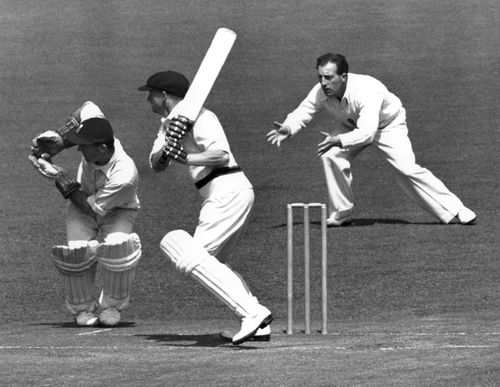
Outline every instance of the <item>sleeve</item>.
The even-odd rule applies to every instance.
[[[358,145],[366,145],[372,142],[378,129],[380,112],[383,101],[383,93],[376,90],[366,91],[358,96],[356,99],[355,106],[359,112],[359,116],[356,122],[356,128],[349,132],[338,135],[343,147],[346,147]]]
[[[307,96],[299,105],[296,109],[289,114],[283,123],[284,126],[288,126],[291,130],[291,134],[294,135],[299,131],[307,126],[312,120],[317,112],[321,110],[321,102],[320,98],[322,93],[320,83],[314,86]]]
[[[102,188],[98,190],[95,194],[88,197],[87,200],[93,211],[102,216],[106,214],[110,210],[115,208],[126,207],[136,195],[137,183],[137,179],[130,175],[130,172],[126,170],[121,171],[113,174]]]
[[[149,157],[149,164],[152,169],[158,171],[166,168],[166,164],[162,169],[158,162],[161,157],[163,149],[166,144],[166,132],[162,120],[162,124],[158,130],[157,137],[154,142]]]
[[[84,121],[90,118],[106,118],[101,110],[96,104],[91,101],[85,101],[77,111],[73,113],[73,116],[80,122]]]
[[[230,153],[230,148],[229,143],[225,134],[223,127],[215,114],[209,111],[206,111],[199,116],[193,128],[193,135],[194,141],[201,152],[208,150],[220,150]]]

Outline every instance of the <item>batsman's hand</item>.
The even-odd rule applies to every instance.
[[[35,155],[32,154],[28,156],[30,161],[37,171],[43,176],[50,179],[56,179],[60,173],[64,172],[63,168],[56,165],[51,162],[49,157],[46,154],[42,157],[37,158]]]
[[[194,122],[183,116],[177,116],[169,120],[168,125],[166,131],[166,136],[175,139],[179,140],[183,138],[183,137],[192,129]]]
[[[167,157],[172,160],[176,161],[183,164],[187,164],[187,154],[184,150],[182,144],[174,139],[167,137],[167,143],[163,150],[163,155]]]
[[[272,130],[267,133],[267,141],[272,143],[272,145],[276,144],[277,147],[280,147],[282,141],[286,139],[291,136],[291,131],[290,127],[286,126],[285,127],[282,123],[276,122],[274,122],[275,129]]]

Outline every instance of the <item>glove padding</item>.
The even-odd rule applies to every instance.
[[[28,156],[30,161],[37,171],[44,177],[52,179],[56,179],[58,175],[62,172],[64,172],[63,168],[53,164],[47,154],[44,154],[43,157],[38,158],[32,154]]]
[[[187,154],[184,149],[181,143],[171,138],[167,137],[167,143],[163,150],[162,156],[165,156],[171,159],[186,165],[187,159]]]
[[[168,125],[166,131],[166,136],[170,138],[180,140],[191,130],[194,122],[183,116],[176,116],[168,121]]]
[[[58,189],[64,198],[68,199],[71,194],[81,188],[81,184],[74,179],[70,177],[64,172],[60,172],[55,180],[55,184]]]
[[[57,154],[65,148],[64,141],[64,136],[68,131],[73,130],[79,127],[80,123],[73,117],[69,117],[66,121],[66,123],[59,128],[55,130],[49,130],[37,135],[32,141],[31,148],[33,154],[39,159],[45,153],[49,155],[49,156],[53,156]]]

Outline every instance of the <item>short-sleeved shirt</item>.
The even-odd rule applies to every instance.
[[[93,211],[99,215],[103,216],[113,209],[125,209],[138,210],[141,206],[137,195],[138,181],[138,172],[135,163],[125,152],[119,140],[115,138],[114,145],[114,154],[108,163],[102,166],[87,162],[83,157],[78,170],[78,176],[77,180],[82,184],[82,191],[88,196],[87,201]]]
[[[399,98],[388,90],[384,84],[371,76],[349,73],[345,93],[340,101],[336,98],[326,96],[319,83],[314,86],[307,96],[297,108],[289,114],[283,124],[290,127],[293,135],[308,125],[316,113],[325,109],[331,116],[333,121],[341,124],[351,130],[346,133],[338,134],[343,146],[365,145],[371,142],[377,130],[385,127],[397,116],[402,108],[402,104]]]

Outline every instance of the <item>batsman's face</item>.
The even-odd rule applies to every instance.
[[[157,114],[163,115],[165,107],[164,108],[165,98],[165,93],[161,91],[155,90],[151,90],[148,95],[147,100],[151,105],[152,111]]]
[[[330,62],[322,66],[318,67],[318,74],[319,82],[323,91],[326,96],[330,97],[334,97],[341,98],[345,91],[347,79],[347,74],[337,74],[337,65]]]

